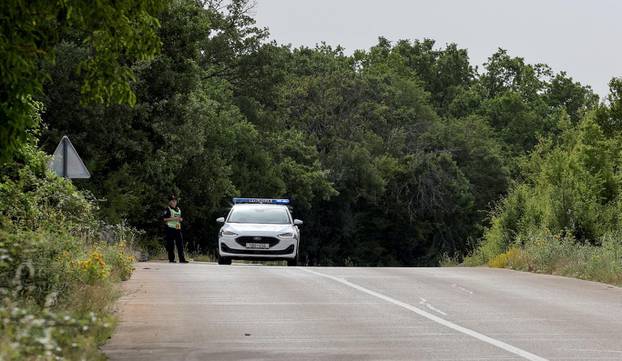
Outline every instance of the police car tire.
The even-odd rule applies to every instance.
[[[296,255],[296,257],[292,259],[288,259],[287,261],[287,265],[290,266],[297,266],[298,260],[298,255]]]
[[[218,260],[218,264],[221,265],[230,265],[232,263],[231,259],[222,257],[219,257]]]

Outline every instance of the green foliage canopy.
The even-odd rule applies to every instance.
[[[95,2],[75,0],[52,1],[44,0],[35,1],[7,0],[0,3],[0,112],[0,162],[9,160],[16,147],[25,141],[26,131],[35,125],[29,115],[34,106],[33,98],[41,95],[43,83],[49,75],[41,63],[53,63],[55,58],[55,46],[70,34],[75,34],[76,40],[88,50],[88,56],[83,58],[75,67],[82,75],[81,90],[86,101],[133,104],[136,100],[129,83],[135,79],[128,62],[147,59],[156,53],[160,44],[156,32],[158,21],[154,16],[162,6],[159,0],[99,1]]]
[[[557,139],[591,113],[601,129],[616,128],[619,82],[613,81],[609,104],[600,104],[591,89],[575,81],[564,72],[556,73],[544,64],[529,64],[501,49],[492,55],[481,71],[471,66],[467,51],[454,44],[439,46],[431,39],[390,41],[381,37],[375,46],[346,55],[343,48],[320,44],[314,48],[283,46],[267,40],[267,30],[256,26],[248,11],[252,3],[246,0],[201,2],[182,0],[171,2],[159,15],[162,52],[150,60],[134,63],[136,106],[80,104],[73,99],[80,96],[85,74],[72,71],[90,55],[90,47],[69,36],[54,47],[57,61],[46,68],[51,78],[45,84],[44,147],[51,151],[60,135],[68,132],[94,174],[92,180],[79,184],[101,199],[101,214],[113,223],[125,219],[157,238],[161,231],[156,215],[171,191],[179,194],[187,223],[186,235],[197,251],[208,252],[215,250],[217,225],[211,220],[227,211],[231,196],[291,197],[296,216],[305,220],[302,261],[317,264],[397,265],[435,265],[443,255],[461,258],[475,247],[487,228],[491,228],[489,213],[526,175],[522,160],[539,149],[542,139]]]

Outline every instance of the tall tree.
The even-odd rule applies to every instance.
[[[70,31],[80,33],[80,39],[89,49],[89,56],[84,58],[75,68],[83,75],[81,89],[85,99],[106,103],[122,103],[133,104],[136,100],[129,83],[135,79],[128,62],[150,58],[157,52],[160,43],[156,33],[158,22],[155,16],[162,6],[159,0],[98,1],[94,3],[75,0],[63,1],[38,1],[8,0],[0,3],[0,71],[3,75],[0,81],[0,128],[1,160],[7,160],[20,142],[24,141],[27,129],[34,125],[30,112],[33,108],[33,98],[42,94],[43,83],[49,75],[40,63],[53,62],[55,57],[55,48],[62,40],[62,35]]]

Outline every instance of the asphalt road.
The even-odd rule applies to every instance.
[[[115,333],[103,349],[112,360],[461,360],[622,360],[622,289],[602,284],[559,277],[485,268],[330,268],[278,267],[239,265],[139,263],[132,279],[124,284],[125,294],[119,302],[120,322]]]

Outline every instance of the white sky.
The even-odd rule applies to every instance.
[[[507,49],[510,55],[524,57],[528,63],[546,63],[556,71],[565,70],[574,79],[591,86],[599,95],[604,96],[608,93],[608,81],[614,76],[622,76],[622,0],[411,0],[387,0],[381,1],[357,0],[256,0],[256,6],[253,11],[258,25],[269,27],[272,38],[283,44],[314,46],[322,41],[332,45],[343,45],[350,54],[356,49],[366,49],[377,43],[378,36],[384,36],[390,40],[431,38],[437,41],[437,45],[455,42],[459,47],[468,49],[472,65],[481,65],[499,47]]]

